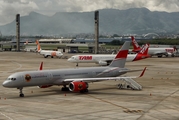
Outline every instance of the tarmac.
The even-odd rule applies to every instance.
[[[71,120],[69,119],[78,120],[150,120],[179,120],[179,57],[170,58],[159,58],[155,57],[133,62],[126,62],[126,67],[130,69],[143,69],[144,67],[148,67],[143,77],[134,79],[144,88],[140,91],[128,89],[118,89],[116,85],[120,83],[120,81],[106,81],[91,83],[89,83],[89,92],[84,94],[80,93],[66,92],[61,91],[61,86],[54,86],[47,88],[38,88],[37,86],[31,87],[25,87],[22,92],[26,95],[23,98],[19,97],[19,90],[15,88],[4,88],[1,84],[0,89],[0,120]],[[40,62],[44,61],[44,65],[43,69],[55,69],[72,68],[76,67],[76,64],[67,62],[67,59],[50,58],[44,58],[40,55],[35,53],[25,52],[0,52],[0,84],[11,74],[19,71],[38,70]],[[98,66],[97,64],[91,63],[81,63],[78,67],[87,67]],[[133,72],[125,74],[125,76],[136,76],[140,74],[140,70],[139,72]],[[74,54],[64,54],[67,56],[70,56]]]

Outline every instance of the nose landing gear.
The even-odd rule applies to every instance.
[[[19,98],[20,97],[24,97],[24,95],[22,91],[23,87],[19,88],[16,88],[20,90]]]

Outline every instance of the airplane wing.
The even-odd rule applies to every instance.
[[[78,81],[89,82],[87,83],[92,82],[96,82],[110,80],[118,80],[129,79],[142,77],[144,75],[146,68],[147,67],[145,67],[139,76],[124,77],[120,76],[122,77],[106,77],[92,78],[80,78],[70,79],[66,79],[62,82],[73,82]]]

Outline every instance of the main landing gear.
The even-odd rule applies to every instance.
[[[61,89],[61,91],[69,91],[69,90],[68,86],[67,88],[65,84]]]
[[[19,98],[20,97],[24,97],[24,95],[22,91],[23,87],[19,88],[16,88],[20,90]]]
[[[88,93],[88,89],[83,89],[85,90],[81,90],[80,93]]]
[[[78,67],[78,63],[77,62],[76,67]]]

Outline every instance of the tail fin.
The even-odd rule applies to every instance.
[[[135,36],[131,36],[132,43],[133,47],[133,51],[132,49],[133,52],[137,52],[141,50],[141,49],[134,37]]]
[[[119,67],[124,68],[125,64],[129,49],[130,45],[130,42],[126,41],[121,48],[117,54],[114,60],[113,60],[109,66],[110,67]]]
[[[41,50],[40,44],[38,40],[36,40],[37,47],[37,51],[40,52]]]
[[[39,41],[37,39],[36,42],[37,46],[39,43]]]
[[[149,44],[145,44],[141,49],[139,52],[139,54],[146,55],[148,54]]]
[[[173,46],[174,52],[177,51],[177,50],[176,46]]]
[[[28,40],[25,40],[27,41],[23,44],[28,45]]]
[[[134,60],[132,61],[135,61],[143,59],[150,57],[149,53],[148,55],[149,44],[145,44],[142,48],[137,54]]]

